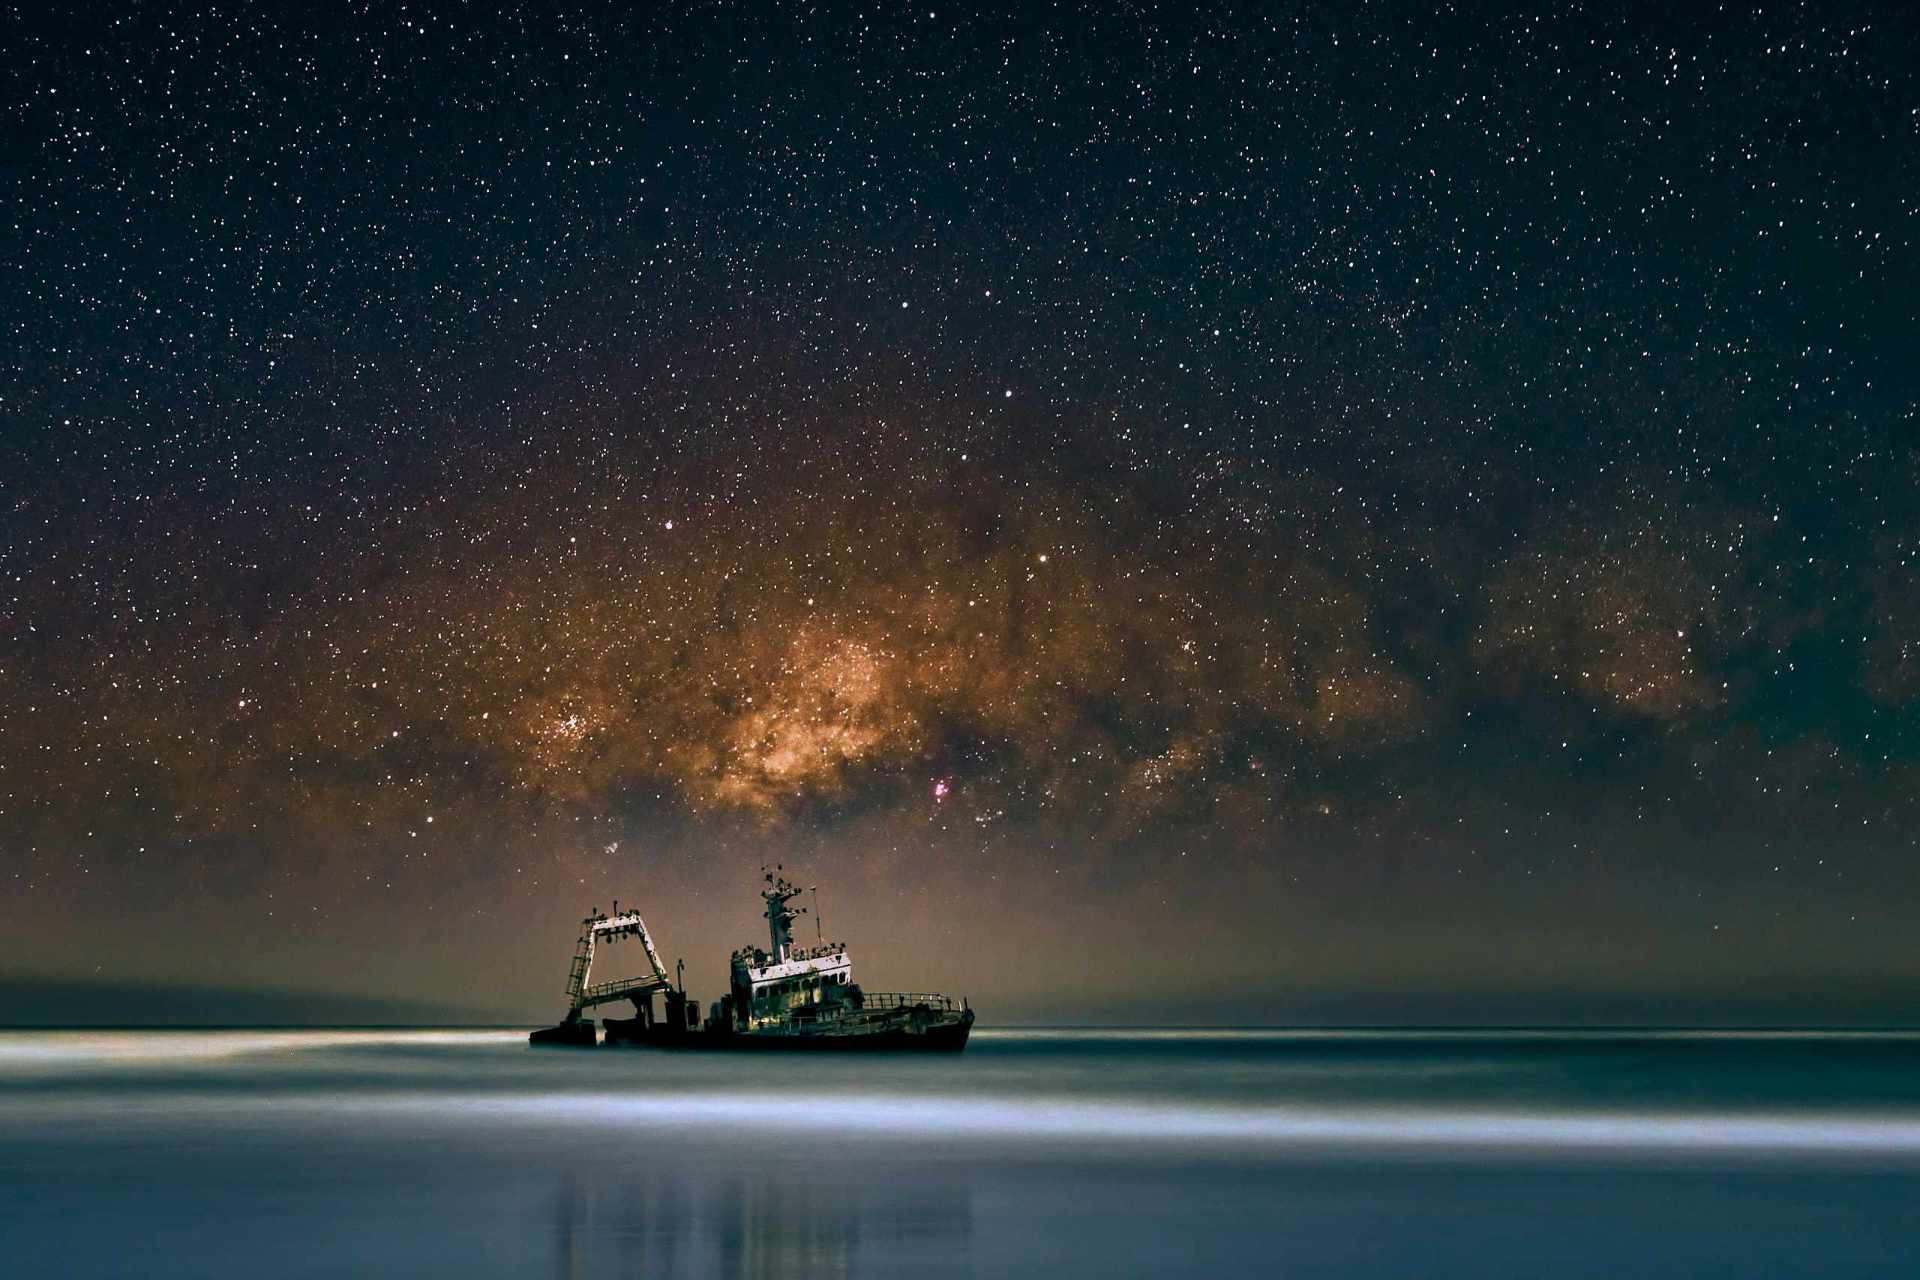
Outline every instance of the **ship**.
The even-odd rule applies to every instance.
[[[567,980],[568,1011],[557,1025],[529,1033],[534,1046],[578,1047],[615,1046],[710,1050],[962,1051],[976,1017],[967,1000],[928,992],[867,992],[854,980],[848,947],[821,939],[809,948],[794,944],[792,923],[808,909],[789,905],[803,891],[780,870],[765,872],[761,896],[768,925],[768,946],[748,945],[731,953],[729,991],[705,1010],[685,990],[683,964],[670,979],[638,909],[593,911],[584,919]],[[594,983],[591,976],[598,947],[636,938],[642,944],[647,966],[638,976]],[[632,1018],[604,1017],[604,1040],[588,1010],[629,1000],[636,1011]]]

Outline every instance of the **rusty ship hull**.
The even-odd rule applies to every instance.
[[[606,1046],[687,1050],[777,1052],[959,1052],[965,1049],[973,1024],[973,1014],[970,1010],[929,1021],[890,1020],[867,1028],[801,1031],[737,1031],[711,1028],[677,1029],[660,1022],[648,1026],[643,1018],[603,1020]]]

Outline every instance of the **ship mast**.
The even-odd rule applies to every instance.
[[[765,877],[768,887],[761,891],[766,904],[765,916],[769,923],[770,949],[776,963],[783,963],[788,960],[792,946],[791,923],[801,913],[787,906],[788,901],[802,892],[800,888],[771,872],[766,872]]]

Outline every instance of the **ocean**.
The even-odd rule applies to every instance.
[[[407,1276],[412,1277],[1111,1276],[1911,1276],[1920,1273],[1920,1035],[1803,1033],[984,1031],[963,1056],[806,1056],[529,1049],[522,1030],[0,1032],[0,1274],[9,1277]]]

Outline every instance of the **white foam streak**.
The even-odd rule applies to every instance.
[[[962,1097],[796,1098],[784,1095],[675,1095],[666,1097],[575,1095],[537,1099],[485,1096],[385,1099],[378,1110],[441,1107],[467,1114],[620,1127],[805,1135],[1112,1143],[1193,1143],[1214,1146],[1329,1148],[1338,1147],[1522,1150],[1791,1152],[1920,1155],[1920,1121],[1908,1116],[1748,1115],[1729,1113],[1454,1111],[1431,1109],[1226,1108],[1134,1105],[1038,1099],[1011,1103]]]
[[[523,1031],[424,1030],[156,1031],[141,1030],[0,1032],[0,1071],[13,1064],[86,1066],[96,1064],[157,1065],[172,1061],[200,1061],[266,1053],[286,1053],[322,1048],[524,1043]]]
[[[1188,1144],[1226,1150],[1339,1149],[1523,1152],[1743,1152],[1920,1157],[1920,1115],[1911,1109],[1875,1113],[1847,1108],[1670,1110],[1576,1105],[1527,1109],[1480,1105],[1351,1103],[1300,1097],[1230,1102],[1184,1101],[1176,1096],[1129,1097],[1113,1090],[1075,1093],[1055,1089],[1015,1096],[990,1091],[1011,1082],[977,1074],[978,1093],[948,1076],[921,1093],[826,1073],[803,1092],[769,1092],[764,1072],[736,1092],[717,1087],[715,1077],[667,1080],[636,1070],[621,1092],[559,1072],[562,1067],[605,1068],[616,1059],[526,1056],[521,1031],[284,1031],[0,1033],[0,1083],[87,1075],[101,1083],[98,1097],[64,1096],[57,1105],[94,1109],[109,1100],[117,1114],[268,1113],[291,1122],[351,1120],[526,1124],[552,1128],[697,1134],[716,1137],[769,1135],[1089,1144]],[[253,1092],[226,1096],[177,1088],[203,1070],[209,1087],[231,1075],[223,1060],[278,1054],[294,1062],[311,1049],[487,1045],[517,1052],[510,1061],[539,1067],[540,1076],[511,1077],[517,1089],[477,1089],[393,1088],[396,1080],[356,1062],[318,1097],[311,1082],[256,1072]],[[156,1066],[168,1074],[166,1088],[145,1098],[128,1083]],[[1092,1038],[1136,1039],[1195,1033],[1082,1033]],[[47,1098],[22,1096],[20,1114],[46,1114]],[[993,1038],[1016,1041],[1031,1033],[1010,1031]]]

